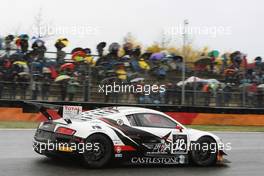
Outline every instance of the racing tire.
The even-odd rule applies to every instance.
[[[61,160],[63,157],[57,155],[51,154],[43,154],[48,158],[54,160]]]
[[[114,151],[113,150],[113,144],[111,140],[106,136],[101,134],[96,134],[89,136],[86,141],[85,145],[90,144],[88,145],[92,144],[93,148],[92,150],[85,150],[85,152],[83,154],[84,160],[86,165],[91,168],[100,168],[106,165],[112,160]]]
[[[213,138],[205,136],[200,138],[195,142],[195,143],[199,145],[201,147],[195,147],[195,148],[191,150],[191,160],[195,165],[202,166],[211,166],[216,164],[217,160],[217,154],[218,150],[217,149],[217,145],[216,141]]]

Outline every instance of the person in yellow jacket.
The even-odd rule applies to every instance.
[[[91,49],[90,48],[86,48],[82,50],[86,53],[86,55],[84,58],[84,61],[88,64],[93,67],[94,65],[95,67],[96,63],[94,60],[93,56],[91,56]]]
[[[140,60],[139,58],[138,64],[141,69],[146,70],[146,71],[150,69],[150,67],[148,63],[142,58]]]
[[[127,73],[125,69],[124,65],[119,65],[115,72],[117,75],[118,79],[123,80],[121,81],[126,80],[127,80]]]
[[[85,60],[85,62],[93,67],[94,65],[95,67],[96,62],[95,62],[93,57],[88,55],[84,58]]]

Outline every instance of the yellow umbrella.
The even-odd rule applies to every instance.
[[[85,59],[86,63],[91,64],[89,65],[95,66],[96,62],[94,60],[92,56],[87,56],[83,59]]]
[[[127,72],[123,69],[119,68],[121,69],[117,69],[116,71],[117,77],[121,80],[126,80],[127,78]]]
[[[59,82],[65,80],[72,78],[71,77],[67,75],[62,75],[58,76],[55,80],[55,82]]]
[[[142,58],[138,61],[138,63],[140,68],[144,70],[149,70],[150,68],[149,64]]]
[[[58,42],[62,42],[60,43],[64,44],[65,47],[68,46],[69,42],[67,38],[60,38],[56,41]]]
[[[20,61],[16,61],[12,64],[17,65],[26,66],[28,64],[26,62]]]

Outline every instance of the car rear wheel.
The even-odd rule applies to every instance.
[[[216,142],[213,138],[205,136],[198,139],[195,144],[196,144],[195,147],[192,148],[191,154],[192,162],[194,162],[194,164],[201,166],[211,166],[216,164],[217,158],[217,147]]]
[[[107,136],[100,134],[96,134],[89,136],[86,141],[86,146],[92,146],[92,148],[88,147],[86,147],[86,149],[83,155],[84,157],[85,162],[89,167],[94,168],[100,168],[106,165],[110,162],[113,157],[113,145],[111,141]]]

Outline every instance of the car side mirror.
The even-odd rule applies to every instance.
[[[176,129],[180,131],[181,133],[183,129],[184,128],[179,125],[176,125]]]

